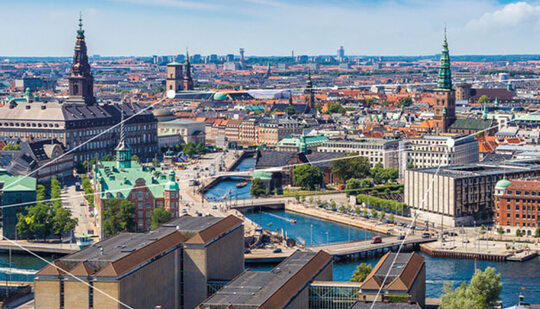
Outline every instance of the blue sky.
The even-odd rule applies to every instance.
[[[297,54],[333,54],[341,44],[348,55],[423,55],[439,53],[444,25],[448,27],[448,37],[451,54],[540,54],[540,1],[450,0],[233,0],[0,0],[0,56],[69,56],[72,52],[77,24],[78,12],[82,11],[87,38],[89,53],[110,56],[169,54],[182,53],[188,46],[191,53],[210,54],[238,53],[238,47],[244,47],[247,55],[290,55],[292,49]]]

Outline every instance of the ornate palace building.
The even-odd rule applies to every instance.
[[[153,158],[154,154],[158,149],[157,128],[157,122],[150,109],[142,111],[146,106],[133,102],[124,105],[114,104],[97,104],[93,91],[93,78],[88,60],[84,31],[80,20],[76,42],[71,73],[69,77],[69,98],[64,102],[60,100],[45,102],[37,101],[30,95],[25,96],[26,100],[13,100],[4,106],[0,108],[0,139],[19,139],[23,141],[36,141],[44,139],[56,139],[64,145],[66,150],[71,152],[76,163],[96,157],[100,158],[113,152],[120,139],[120,127],[111,128],[120,122],[122,108],[126,116],[126,140],[131,146],[131,151],[143,160]]]

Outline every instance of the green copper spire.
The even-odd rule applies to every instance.
[[[436,90],[450,91],[452,88],[452,84],[450,64],[450,60],[447,40],[446,33],[446,29],[445,27],[443,47],[441,54],[440,62],[440,66],[438,76],[437,86]]]
[[[488,118],[488,114],[486,104],[483,104],[483,109],[482,118],[483,120],[487,120]]]
[[[79,29],[77,31],[78,34],[82,36],[83,34],[84,36],[84,31],[82,27],[83,26],[82,21],[82,12],[80,12],[79,19]]]
[[[115,150],[116,150],[116,156],[117,166],[119,169],[124,168],[131,168],[131,150],[126,141],[126,136],[124,122],[125,124],[124,113],[124,101],[123,99],[120,106],[121,110],[120,133],[120,141],[118,145]]]

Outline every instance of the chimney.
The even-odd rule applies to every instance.
[[[367,303],[366,295],[363,295],[362,298],[363,298],[363,302],[364,304]]]
[[[409,293],[408,298],[408,304],[411,305],[412,303],[412,297]]]
[[[389,300],[388,295],[383,295],[383,303],[389,303]]]

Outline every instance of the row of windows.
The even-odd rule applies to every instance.
[[[0,121],[0,126],[11,127],[33,127],[58,128],[60,124],[56,123],[45,123],[41,122],[37,123],[33,123],[15,122],[16,123],[11,122],[7,122],[1,123]]]

